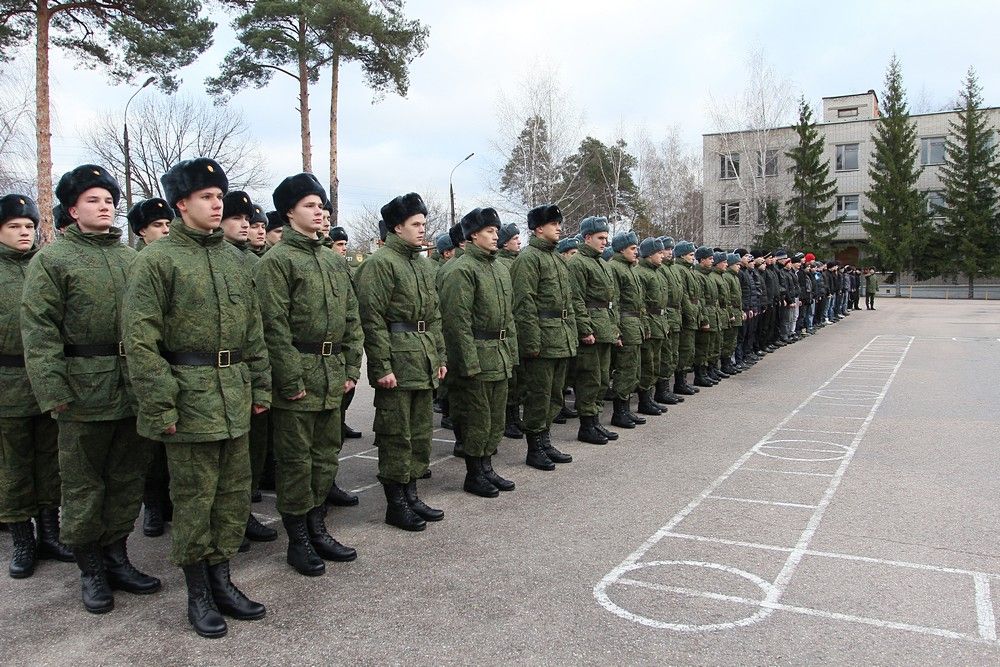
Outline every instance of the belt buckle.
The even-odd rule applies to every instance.
[[[126,355],[123,341],[119,341],[118,344],[118,355],[121,357],[125,357]]]
[[[227,368],[231,366],[231,350],[220,350],[217,354],[217,368]],[[223,359],[225,360],[223,363]]]
[[[499,340],[503,342],[506,338],[506,333],[507,333],[505,329],[500,329],[499,334]]]
[[[332,356],[333,352],[333,345],[332,341],[323,341],[321,344],[321,356]]]
[[[566,309],[562,309],[561,312],[561,319],[566,319],[568,316],[568,310]]]
[[[426,321],[421,320],[416,323],[417,327],[417,332],[420,333],[426,333],[427,330]]]

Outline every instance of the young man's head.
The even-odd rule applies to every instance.
[[[285,222],[284,217],[276,211],[271,211],[266,214],[267,222],[265,236],[266,245],[273,246],[281,241]]]
[[[664,260],[664,252],[662,239],[655,237],[645,239],[640,243],[638,248],[640,257],[646,260],[654,266],[661,266]]]
[[[228,179],[222,167],[213,159],[201,157],[180,162],[172,167],[161,178],[166,200],[177,212],[185,226],[198,232],[211,233],[220,227],[223,213],[223,198],[228,190]]]
[[[35,237],[35,230],[39,222],[40,216],[39,210],[35,202],[28,196],[16,194],[8,194],[0,199],[0,244],[7,247],[20,252],[25,252],[33,248]]]
[[[332,216],[333,212],[332,201],[326,200],[323,206],[323,223],[320,232],[321,235],[328,236],[330,233],[332,225]]]
[[[621,254],[629,263],[636,263],[638,260],[638,238],[636,233],[632,231],[620,232],[613,237],[612,244],[612,248],[613,252]]]
[[[153,198],[140,201],[134,205],[127,215],[129,225],[133,233],[149,244],[169,234],[169,226],[175,212],[163,198]]]
[[[712,249],[706,246],[700,246],[694,253],[694,260],[702,267],[708,268],[712,267],[714,254]]]
[[[226,240],[236,244],[249,241],[250,227],[250,220],[254,213],[254,207],[248,195],[241,191],[234,191],[226,194],[223,200],[223,215],[221,226]]]
[[[262,207],[255,204],[253,207],[253,214],[250,219],[250,228],[248,238],[249,243],[252,248],[261,248],[265,246],[266,242],[266,229],[268,221],[267,217]]]
[[[737,274],[742,267],[741,258],[738,254],[734,253],[727,254],[727,260],[728,268],[732,269]]]
[[[499,249],[506,250],[510,252],[517,253],[521,248],[521,243],[518,226],[512,222],[508,224],[503,225],[499,232],[497,244]]]
[[[293,230],[311,239],[319,239],[324,225],[325,206],[327,202],[326,191],[313,174],[301,173],[284,179],[273,192],[273,202],[279,215],[284,218]]]
[[[663,246],[662,257],[664,263],[668,263],[673,260],[674,254],[675,242],[673,238],[669,236],[662,236],[658,238]]]
[[[405,195],[398,196],[383,206],[380,211],[388,232],[394,234],[408,245],[415,247],[423,246],[428,210],[421,196],[416,193],[409,193]]]
[[[527,226],[534,236],[541,239],[554,244],[558,243],[561,236],[563,217],[561,211],[556,204],[537,206],[529,211],[527,217]]]
[[[343,227],[339,226],[331,228],[328,235],[333,243],[333,249],[343,256],[347,257],[349,238],[347,232]]]
[[[674,258],[690,265],[695,262],[695,256],[696,248],[694,243],[682,240],[677,242],[674,248]]]
[[[728,266],[728,254],[722,251],[714,251],[712,257],[712,267],[717,271],[725,271]]]
[[[499,234],[501,229],[501,224],[497,211],[492,208],[475,208],[462,218],[461,225],[463,235],[467,240],[480,249],[491,253],[497,251]]]
[[[567,259],[578,253],[579,240],[576,236],[572,236],[560,240],[557,245],[556,250],[557,252]]]
[[[603,253],[608,246],[609,242],[609,226],[606,218],[598,216],[592,216],[584,219],[580,225],[580,232],[586,245],[599,253]]]
[[[56,196],[68,216],[83,233],[107,233],[113,225],[116,208],[120,198],[120,188],[117,182],[105,168],[95,165],[88,164],[79,166],[62,176],[56,188]]]
[[[438,235],[435,241],[436,250],[443,261],[448,261],[454,256],[455,252],[454,246],[450,234],[446,233],[443,233]]]

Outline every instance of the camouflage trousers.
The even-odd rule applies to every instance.
[[[272,430],[269,411],[255,415],[251,415],[249,437],[248,435],[251,472],[251,493],[259,489],[267,458],[268,450],[272,448]]]
[[[179,567],[205,560],[212,566],[230,559],[237,553],[242,542],[250,507],[251,474],[249,456],[248,435],[236,438],[206,443],[171,443],[166,446],[167,459],[171,477],[170,493],[173,507],[171,562]]]
[[[432,417],[432,390],[383,389],[376,387],[374,402],[375,409],[374,428],[379,460],[378,469],[378,479],[383,483],[407,483],[418,479],[428,470],[433,430]]]
[[[152,453],[151,442],[137,434],[135,417],[111,421],[85,422],[62,420],[58,422],[59,466],[62,484],[62,515],[61,538],[68,546],[82,546],[95,543],[108,545],[130,534],[137,519],[144,490],[144,479]]]
[[[569,358],[521,358],[520,363],[521,372],[519,377],[524,408],[522,422],[524,432],[533,434],[541,433],[549,429],[554,418],[563,405],[563,392]]]
[[[737,341],[741,332],[742,326],[733,326],[726,330],[723,335],[721,351],[721,356],[728,358],[732,357],[736,349]]]
[[[641,344],[627,344],[612,349],[612,365],[613,371],[612,392],[618,399],[627,400],[638,387],[640,374]]]
[[[661,362],[659,370],[659,379],[668,379],[673,377],[674,373],[680,370],[679,361],[679,345],[681,334],[679,331],[668,335],[664,342],[661,355]]]
[[[699,329],[695,334],[694,363],[697,366],[707,365],[710,356],[713,343],[713,337],[718,332],[710,331],[704,331]]]
[[[143,502],[147,505],[167,503],[169,497],[169,472],[166,459],[165,445],[161,442],[150,441],[151,453],[149,466],[147,470],[144,487]]]
[[[60,478],[57,440],[58,436],[58,424],[48,414],[26,417],[0,418],[0,522],[11,523],[25,521],[37,515],[40,510],[60,507]]]
[[[514,366],[511,377],[507,382],[506,404],[509,406],[520,406],[520,397],[518,394],[518,378],[519,366]]]
[[[659,377],[668,340],[661,338],[650,338],[643,342],[640,349],[640,372],[638,386],[640,391],[652,388]]]
[[[729,330],[721,330],[712,332],[711,345],[709,352],[709,356],[708,360],[710,364],[714,364],[720,357],[722,353],[722,344],[725,332]]]
[[[609,343],[596,343],[592,345],[580,345],[578,349],[574,387],[575,399],[575,408],[581,416],[597,416],[602,412],[604,395],[610,385],[610,371],[613,345]]]
[[[317,411],[298,411],[272,408],[270,417],[273,428],[277,505],[278,512],[285,515],[300,516],[323,504],[337,474],[342,441],[340,406],[329,410]]]
[[[475,457],[491,456],[495,455],[503,435],[505,424],[505,407],[507,402],[508,380],[490,381],[480,381],[470,378],[458,378],[453,384],[455,392],[451,400],[452,419],[461,427],[463,447],[466,454]]]
[[[686,373],[691,371],[695,362],[696,343],[697,333],[696,329],[682,328],[678,335],[676,371],[684,372]]]

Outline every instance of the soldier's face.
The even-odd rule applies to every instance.
[[[251,246],[257,248],[265,246],[266,234],[266,225],[263,223],[254,223],[250,225],[248,239]]]
[[[396,226],[395,231],[398,237],[408,244],[414,246],[423,246],[426,222],[426,217],[422,214],[418,213],[408,218],[402,223]],[[495,246],[495,237],[494,239],[494,248]]]
[[[452,259],[455,253],[455,251],[452,247],[452,249],[447,250],[442,253],[442,256],[446,261]]]
[[[561,236],[561,222],[556,221],[552,221],[538,226],[535,230],[536,236],[552,243],[558,243]]]
[[[176,206],[185,224],[193,229],[206,232],[211,232],[218,228],[221,223],[223,207],[223,192],[217,186],[196,191],[187,197],[178,201]]]
[[[715,268],[720,271],[724,271],[726,270],[728,266],[728,262],[724,261],[715,265]]]
[[[334,250],[346,258],[348,251],[348,241],[339,240],[333,243]]]
[[[92,233],[106,233],[113,224],[115,212],[114,198],[107,189],[94,187],[84,191],[79,197],[75,205],[69,208],[69,216],[74,219],[81,231]]]
[[[471,240],[473,244],[483,250],[490,252],[495,251],[497,247],[498,228],[492,226],[488,226],[472,234]]]
[[[291,227],[301,234],[311,238],[317,238],[323,227],[323,217],[324,211],[321,198],[317,195],[308,195],[296,203],[295,207],[286,213]]]
[[[608,232],[600,232],[591,234],[584,237],[584,242],[590,247],[598,252],[603,252],[606,248],[608,244],[608,240],[609,236]]]
[[[330,212],[324,209],[322,213],[322,225],[320,230],[320,234],[324,236],[328,235],[331,228],[331,216]]]
[[[149,244],[165,236],[169,235],[169,227],[170,221],[165,219],[162,219],[153,221],[138,233],[148,245]]]
[[[638,245],[632,245],[623,249],[621,253],[626,260],[634,264],[638,259]]]
[[[666,248],[661,252],[663,252],[662,256],[662,260],[665,262],[673,260],[673,248]]]
[[[654,253],[647,258],[649,262],[656,266],[662,265],[664,256],[663,251],[659,251]]]
[[[266,243],[271,245],[275,245],[280,242],[282,237],[283,227],[279,227],[266,232],[265,237]]]
[[[512,237],[505,245],[504,248],[509,251],[514,252],[518,252],[521,248],[521,240],[519,235]]]
[[[226,240],[233,242],[243,242],[248,240],[250,228],[247,215],[237,215],[228,217],[223,219],[221,224]]]
[[[572,248],[562,253],[567,259],[570,258],[579,252],[577,248]]]
[[[35,228],[35,224],[31,219],[25,218],[13,218],[0,225],[0,242],[5,246],[21,252],[29,250],[34,245]]]
[[[695,252],[692,252],[682,256],[683,261],[684,261],[690,264],[693,264],[695,260],[694,253]]]

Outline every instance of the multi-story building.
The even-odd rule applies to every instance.
[[[783,212],[785,203],[792,195],[791,160],[785,155],[797,142],[793,126],[739,132],[708,134],[703,136],[704,182],[703,218],[706,244],[728,248],[752,246],[752,240],[762,229],[763,203],[769,200],[779,203]],[[836,181],[836,204],[831,216],[842,219],[835,242],[836,255],[839,260],[855,264],[865,257],[868,237],[861,223],[869,204],[865,193],[870,187],[869,167],[874,153],[874,135],[880,113],[876,93],[870,90],[866,93],[823,98],[822,119],[817,121],[817,128],[826,145],[823,159],[829,161],[831,175]],[[941,165],[945,162],[945,139],[949,132],[949,124],[958,118],[955,111],[911,115],[916,125],[919,151],[918,164],[924,167],[916,186],[926,194],[928,210],[938,216],[935,205],[942,203]],[[1000,126],[1000,107],[987,108],[993,127]]]

